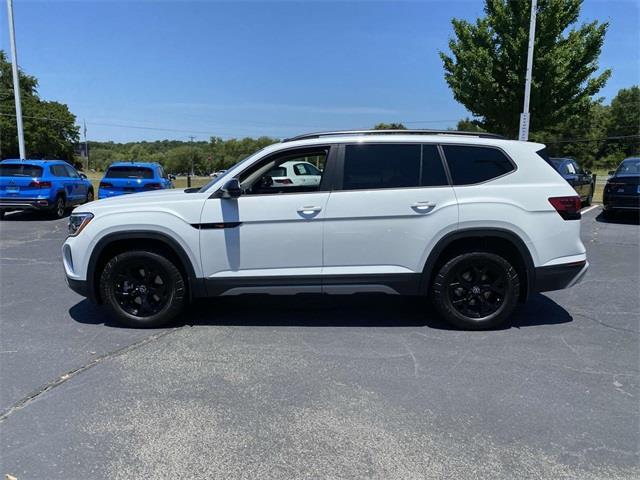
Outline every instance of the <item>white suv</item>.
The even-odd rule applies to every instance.
[[[106,199],[79,206],[69,218],[70,234],[63,247],[63,260],[69,287],[93,301],[105,304],[124,325],[146,327],[162,325],[175,318],[192,298],[247,294],[293,294],[304,293],[349,294],[364,292],[430,296],[440,316],[456,326],[471,329],[493,328],[507,321],[519,301],[524,301],[530,293],[571,287],[583,276],[588,266],[580,234],[580,199],[566,181],[545,161],[544,145],[507,140],[491,134],[421,131],[356,131],[307,134],[269,146],[245,159],[202,188],[160,191]],[[281,165],[312,157],[320,168],[321,180],[318,184],[278,185],[269,175]]]

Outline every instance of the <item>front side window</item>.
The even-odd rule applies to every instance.
[[[322,180],[322,174],[329,151],[328,147],[317,147],[318,149],[285,152],[273,155],[259,162],[240,174],[239,178],[244,195],[257,195],[291,193],[302,193],[319,191]],[[295,167],[302,165],[308,167],[314,165],[306,165],[306,159],[311,157],[320,167],[316,176],[298,175]]]
[[[116,167],[110,167],[105,174],[105,178],[123,178],[146,179],[153,179],[154,175],[153,171],[149,168],[132,166],[118,166]]]
[[[481,183],[501,176],[513,171],[515,167],[503,152],[497,148],[474,146],[450,145],[444,145],[443,148],[452,179],[454,185],[467,185]]]
[[[447,185],[448,183],[442,162],[436,145],[404,144],[362,144],[358,145],[346,145],[345,149],[343,183],[343,190],[376,189],[390,189]]]

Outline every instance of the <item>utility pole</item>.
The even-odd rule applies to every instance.
[[[86,120],[83,120],[83,124],[84,128],[83,130],[84,136],[85,150],[86,162],[86,166],[87,172],[89,169],[89,153],[87,137],[87,133]]]
[[[519,141],[527,141],[529,134],[529,125],[530,115],[529,111],[530,93],[532,77],[533,55],[534,51],[535,33],[537,6],[537,0],[532,0],[530,19],[529,41],[528,46],[526,75],[525,80],[525,87],[523,111],[520,116],[519,137]]]
[[[12,55],[12,64],[13,82],[15,102],[17,130],[18,136],[19,154],[21,159],[26,159],[26,155],[23,130],[22,115],[20,92],[19,77],[17,54],[14,26],[13,9],[13,4],[12,0],[7,0],[8,21],[9,25],[10,43]]]
[[[187,185],[190,189],[191,185],[191,178],[194,174],[194,158],[193,141],[195,137],[193,136],[189,136],[190,141],[191,145],[191,163],[190,172],[188,176],[187,177]]]

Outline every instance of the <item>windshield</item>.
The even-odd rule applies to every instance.
[[[615,174],[617,176],[640,176],[640,158],[633,158],[624,160],[618,168]]]
[[[2,164],[0,167],[0,176],[7,177],[38,177],[42,176],[43,171],[42,167],[34,165],[26,164]]]
[[[222,178],[226,177],[231,169],[244,163],[250,159],[255,155],[261,152],[264,148],[256,152],[252,153],[238,162],[234,165],[230,167],[226,170],[221,170],[222,173],[208,182],[208,183],[201,187],[197,192],[202,193],[209,189],[213,184],[217,182]]]
[[[132,166],[120,166],[116,167],[110,167],[105,174],[105,178],[133,178],[152,179],[154,178],[153,171],[148,168]]]

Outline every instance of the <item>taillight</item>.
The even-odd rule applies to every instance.
[[[99,188],[112,188],[113,186],[113,184],[108,182],[101,182],[100,181]]]
[[[41,181],[35,180],[31,182],[30,181],[29,187],[38,188],[51,188],[52,184],[50,181]]]
[[[292,180],[288,178],[283,178],[285,179],[274,179],[274,183],[280,184],[289,185],[293,184]]]
[[[144,185],[145,190],[146,189],[159,189],[162,187],[160,183],[148,183]]]
[[[580,219],[581,215],[580,211],[581,207],[581,201],[579,196],[568,196],[566,197],[550,197],[548,200],[564,220],[573,220]]]

